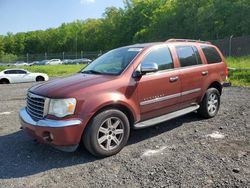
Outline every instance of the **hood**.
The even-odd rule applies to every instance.
[[[75,75],[67,77],[62,78],[58,78],[38,85],[32,87],[29,91],[30,91],[35,94],[47,97],[54,98],[59,98],[68,97],[73,93],[84,88],[87,88],[94,85],[103,83],[111,80],[114,79],[114,76],[102,75],[88,74],[84,74],[80,73]]]

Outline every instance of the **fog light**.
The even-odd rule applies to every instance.
[[[53,134],[47,131],[43,133],[43,139],[46,141],[51,142],[55,139],[54,138]]]

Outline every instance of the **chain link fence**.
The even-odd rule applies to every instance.
[[[63,52],[59,53],[46,53],[46,52],[42,54],[31,54],[27,53],[26,55],[22,56],[18,56],[17,61],[22,61],[30,63],[34,61],[38,61],[54,59],[58,59],[63,60],[70,59],[74,60],[75,59],[79,59],[86,58],[91,60],[95,59],[99,56],[102,55],[102,51],[94,51],[92,52],[88,52],[70,53]]]
[[[234,37],[233,35],[229,37],[224,39],[210,41],[220,49],[224,56],[228,57],[229,56],[238,57],[242,56],[246,56],[250,55],[250,36]]]
[[[95,59],[104,53],[105,52],[99,51],[86,52],[80,51],[82,52],[72,53],[63,52],[59,53],[47,53],[47,52],[40,54],[30,54],[28,53],[24,55],[20,55],[16,57],[7,58],[3,61],[0,64],[1,65],[8,64],[12,65],[11,64],[18,62],[24,62],[31,63],[35,61],[39,61],[55,59],[66,60],[71,60],[87,58],[88,59],[93,60]]]
[[[49,53],[45,52],[40,54],[30,54],[28,53],[24,55],[19,56],[13,60],[14,59],[7,59],[6,62],[1,62],[4,63],[14,63],[18,61],[32,63],[30,62],[37,61],[47,60],[54,59],[58,59],[63,60],[70,59],[74,60],[75,59],[79,59],[86,58],[92,60],[96,59],[96,58],[104,53],[104,52],[100,51],[96,51],[88,52],[81,51],[79,52],[72,53],[67,52],[55,53]],[[211,40],[211,42],[219,48],[225,57],[231,56],[235,57],[244,56],[250,55],[250,36],[234,37],[233,35],[229,37],[224,39],[215,40]]]

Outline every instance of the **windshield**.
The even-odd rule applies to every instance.
[[[121,74],[123,71],[136,56],[142,49],[143,48],[134,48],[124,47],[126,48],[121,48],[113,50],[103,55],[95,60],[80,72],[90,74],[100,74],[117,75]]]

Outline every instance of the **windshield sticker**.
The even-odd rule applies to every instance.
[[[142,49],[143,48],[129,48],[128,51],[140,52]]]

